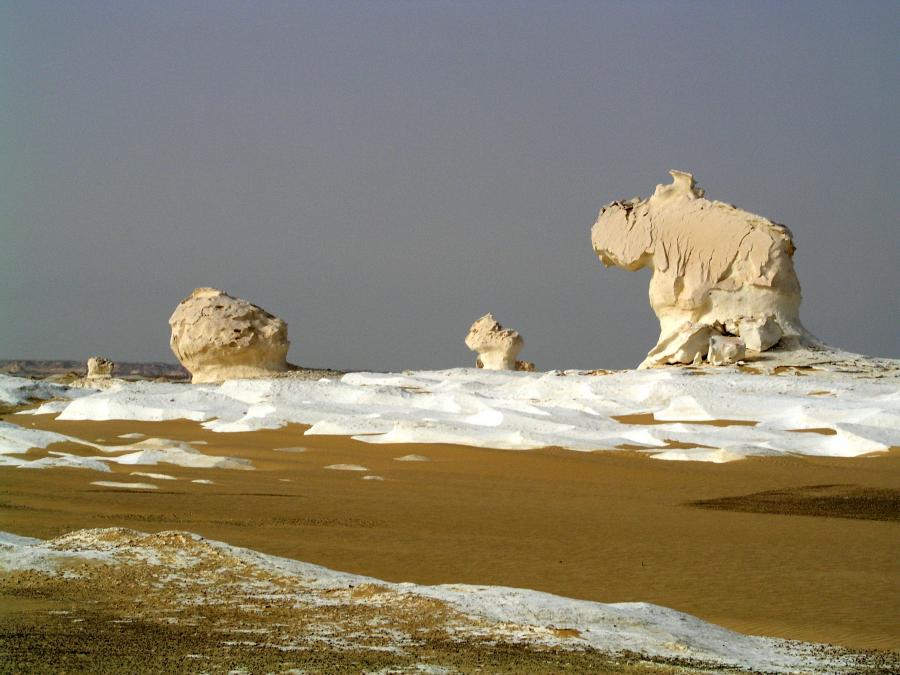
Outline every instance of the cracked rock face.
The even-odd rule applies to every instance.
[[[211,383],[231,379],[264,377],[289,370],[286,358],[289,346],[286,323],[246,300],[235,298],[217,289],[209,288],[198,288],[176,308],[169,320],[172,331],[170,345],[179,362],[191,373],[193,383]]]
[[[100,356],[89,357],[87,364],[87,371],[86,378],[91,380],[100,379],[111,379],[115,364],[111,361]]]
[[[494,319],[493,315],[488,313],[473,323],[465,340],[466,346],[477,354],[476,366],[492,370],[517,370],[516,358],[525,343],[517,331],[510,329],[506,329]],[[533,364],[529,364],[533,370]]]
[[[806,331],[799,319],[801,292],[793,264],[794,246],[789,228],[722,202],[707,200],[690,173],[671,171],[672,184],[658,185],[653,196],[614,202],[603,207],[592,230],[593,249],[607,267],[613,265],[633,271],[649,266],[653,271],[649,292],[650,303],[660,322],[660,339],[640,368],[674,362],[669,346],[675,347],[686,323],[712,327],[748,325],[747,348],[768,348],[780,340],[783,348],[800,348],[820,343]]]

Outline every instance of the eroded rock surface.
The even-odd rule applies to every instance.
[[[169,320],[172,331],[170,345],[179,362],[191,373],[193,383],[219,382],[229,379],[265,377],[287,371],[289,367],[286,358],[289,347],[286,323],[252,303],[213,288],[198,288],[176,308]]]
[[[502,325],[496,321],[492,314],[488,313],[473,323],[465,340],[466,347],[477,353],[476,366],[492,370],[517,370],[517,365],[516,357],[524,345],[524,341],[517,331],[510,329],[504,329]]]
[[[782,336],[782,331],[774,316],[768,315],[764,317],[740,317],[735,321],[726,326],[726,330],[730,333],[742,337],[747,349],[756,352],[763,352],[775,346],[780,340]]]
[[[641,368],[683,361],[685,324],[706,326],[719,333],[731,326],[750,349],[762,351],[778,343],[786,350],[820,345],[799,320],[801,293],[792,258],[795,249],[789,228],[722,202],[707,200],[690,173],[671,171],[673,183],[657,186],[653,196],[613,202],[603,207],[592,230],[593,248],[604,264],[622,267],[630,271],[651,267],[650,303],[660,322],[660,336]]]
[[[743,339],[739,337],[718,335],[712,335],[709,340],[709,346],[707,356],[707,360],[710,365],[726,365],[733,364],[741,360],[745,357],[746,349]]]
[[[709,325],[691,322],[686,322],[658,343],[645,359],[644,364],[651,365],[680,364],[699,364],[707,354],[713,330]]]
[[[87,364],[87,370],[86,379],[90,380],[107,379],[111,379],[115,365],[112,361],[99,356],[89,357]]]

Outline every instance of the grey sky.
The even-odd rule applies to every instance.
[[[488,310],[525,336],[523,356],[542,368],[634,366],[657,339],[657,324],[647,302],[648,274],[603,268],[591,250],[589,230],[603,202],[648,193],[674,168],[691,170],[710,196],[788,224],[797,242],[796,264],[805,295],[801,315],[809,330],[830,343],[864,353],[900,357],[898,138],[900,5],[895,2],[377,2],[0,2],[0,236],[0,358],[84,358],[95,353],[119,360],[174,360],[168,349],[168,315],[195,286],[216,286],[263,306],[290,323],[291,361],[302,365],[382,369],[469,366],[474,360],[462,342],[470,323]]]

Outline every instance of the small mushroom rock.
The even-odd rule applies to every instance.
[[[741,317],[725,326],[728,332],[742,338],[748,350],[756,352],[766,351],[778,343],[782,336],[782,330],[772,314],[764,317]]]
[[[169,319],[171,330],[170,346],[177,359],[192,374],[192,383],[206,383],[219,382],[229,379],[265,377],[290,370],[286,358],[289,346],[286,323],[256,305],[213,288],[198,288],[179,304]]]
[[[517,370],[516,358],[525,343],[517,331],[505,328],[494,319],[493,315],[488,313],[473,323],[465,340],[466,347],[477,353],[476,366],[492,370]]]
[[[673,183],[657,186],[653,196],[612,202],[602,208],[591,233],[593,249],[605,266],[616,265],[632,272],[649,266],[653,271],[649,291],[650,303],[661,325],[657,344],[640,367],[683,361],[671,350],[684,339],[677,337],[687,323],[713,327],[738,325],[747,318],[762,317],[759,327],[751,321],[736,332],[751,350],[772,348],[783,337],[779,348],[792,350],[822,346],[803,326],[798,315],[802,295],[793,264],[794,244],[789,228],[726,203],[709,200],[688,172],[670,171]]]
[[[709,340],[709,344],[707,356],[708,363],[715,366],[732,364],[744,358],[745,354],[745,346],[744,342],[740,337],[716,335],[712,335]]]
[[[94,356],[87,359],[87,370],[86,379],[92,380],[111,379],[115,364],[111,361],[102,357]]]
[[[515,370],[523,372],[535,372],[536,368],[535,364],[533,362],[521,360],[516,360],[515,365]]]

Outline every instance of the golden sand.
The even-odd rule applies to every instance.
[[[0,470],[0,530],[46,538],[80,528],[122,526],[147,531],[186,530],[229,543],[391,581],[479,583],[523,587],[602,602],[645,601],[672,607],[742,632],[838,644],[854,648],[900,648],[897,613],[900,604],[898,548],[900,529],[894,507],[900,484],[900,451],[865,458],[765,457],[724,464],[658,461],[636,452],[507,451],[444,445],[374,445],[341,437],[303,436],[304,425],[249,433],[213,434],[194,422],[56,422],[52,416],[6,416],[7,421],[114,444],[127,443],[116,436],[136,432],[153,437],[208,443],[194,446],[205,453],[249,458],[255,471],[111,465],[112,475],[77,469]],[[817,495],[827,507],[813,510],[799,505],[811,486],[844,486],[859,498],[853,517],[839,517],[842,489]],[[156,483],[157,491],[129,491],[90,485],[97,480]],[[130,475],[131,471],[165,473],[180,480],[157,480]],[[740,497],[735,504],[692,506],[691,502]],[[324,469],[339,464],[363,465],[367,472]],[[759,492],[778,506],[755,509]],[[83,446],[64,444],[53,449],[88,454]],[[426,455],[431,461],[395,461],[409,454]],[[194,479],[213,480],[213,484],[190,483]],[[361,480],[369,474],[385,480]]]

